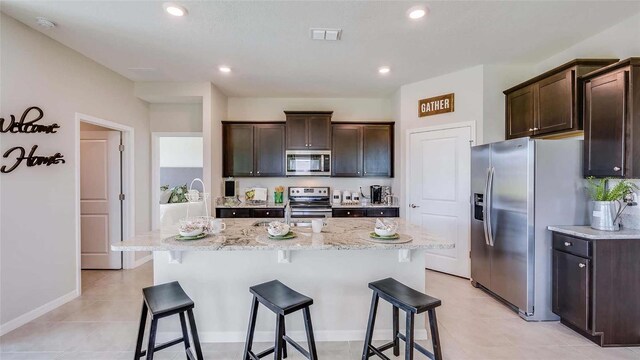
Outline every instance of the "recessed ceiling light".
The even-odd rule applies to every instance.
[[[387,66],[383,66],[379,68],[378,71],[381,74],[386,74],[390,72],[390,68]]]
[[[55,23],[43,17],[36,17],[37,24],[42,27],[48,29],[54,28],[56,25]]]
[[[171,15],[179,17],[187,15],[188,11],[185,7],[178,4],[172,3],[164,3],[163,6],[166,12],[170,14]]]
[[[227,66],[220,66],[219,69],[219,71],[225,73],[229,73],[231,72],[231,68]]]
[[[413,7],[408,10],[408,17],[413,20],[421,19],[422,18],[427,14],[427,10],[425,7],[417,6],[418,7]]]

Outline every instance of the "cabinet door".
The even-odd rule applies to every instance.
[[[307,117],[300,115],[288,115],[286,122],[286,146],[288,150],[307,150],[308,140]]]
[[[281,124],[265,124],[263,125],[254,125],[255,147],[254,145],[255,159],[255,176],[268,177],[272,177],[285,176],[285,126]]]
[[[324,115],[313,115],[308,117],[307,121],[308,137],[307,135],[308,143],[308,149],[319,150],[329,150],[331,147],[331,117]]]
[[[363,127],[360,125],[351,125],[337,124],[332,126],[333,137],[332,138],[332,163],[331,168],[332,176],[337,177],[357,177],[362,176],[362,131]]]
[[[254,140],[253,125],[249,124],[225,124],[223,127],[223,176],[228,177],[230,176],[243,177],[253,176],[254,160],[254,155],[253,146]]]
[[[563,252],[554,249],[553,268],[553,311],[563,319],[584,330],[589,330],[589,302],[591,293],[590,282],[590,260]]]
[[[246,209],[226,208],[219,208],[217,209],[216,210],[216,217],[221,218],[250,218],[252,217],[252,213],[251,209],[245,208]]]
[[[537,121],[535,122],[534,131],[536,135],[545,134],[574,128],[574,97],[575,91],[574,86],[575,70],[570,70],[565,72],[554,75],[540,81],[538,85]]]
[[[585,133],[584,176],[612,176],[621,177],[625,175],[625,133],[627,88],[628,74],[625,70],[595,78],[585,83],[585,94],[584,127]]]
[[[508,139],[534,135],[533,131],[536,114],[535,104],[536,102],[536,83],[515,91],[506,95],[506,104],[507,108],[506,119],[506,138]]]
[[[391,125],[365,125],[363,128],[363,175],[374,177],[393,177],[393,133]]]

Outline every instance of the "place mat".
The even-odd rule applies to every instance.
[[[361,239],[369,242],[383,244],[396,244],[407,243],[413,241],[413,237],[409,235],[405,234],[399,233],[399,239],[387,239],[389,240],[377,239],[371,238],[370,235],[371,231],[363,231],[358,234]]]
[[[261,234],[256,236],[255,240],[259,243],[266,245],[291,245],[297,243],[301,241],[300,238],[296,237],[289,239],[273,239],[269,238],[268,234]]]
[[[174,238],[175,240],[180,241],[189,241],[200,240],[208,236],[209,235],[205,233],[201,233],[201,234],[193,236],[186,236],[176,235]]]

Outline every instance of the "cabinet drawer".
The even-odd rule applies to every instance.
[[[217,209],[217,217],[222,218],[248,218],[252,217],[252,213],[251,209]]]
[[[253,217],[256,218],[284,218],[284,210],[282,209],[253,209]]]
[[[366,211],[367,210],[361,209],[333,209],[332,212],[332,216],[335,217],[365,217],[367,216]]]
[[[590,242],[587,240],[577,238],[557,233],[553,233],[553,248],[557,250],[562,251],[579,256],[587,258],[591,257],[590,246]]]
[[[367,216],[370,217],[398,217],[399,215],[399,209],[397,208],[369,208],[371,209],[367,209]]]

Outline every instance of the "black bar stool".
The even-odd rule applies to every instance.
[[[391,278],[380,280],[368,284],[373,291],[373,295],[362,357],[362,360],[369,359],[374,354],[383,359],[390,360],[382,352],[393,347],[393,354],[398,357],[400,348],[399,340],[405,341],[405,360],[412,360],[414,348],[429,358],[435,360],[442,360],[442,354],[436,318],[435,308],[441,305],[440,300],[417,291]],[[393,340],[377,348],[372,345],[372,340],[379,297],[393,304]],[[433,348],[433,354],[416,342],[414,338],[414,315],[428,311]],[[406,332],[403,336],[399,331],[399,309],[406,311]]]
[[[308,359],[313,360],[317,360],[317,352],[313,332],[309,308],[313,303],[313,299],[305,296],[297,292],[286,286],[276,279],[265,283],[250,287],[250,291],[253,295],[249,324],[243,359],[246,360],[256,360],[275,352],[275,359],[280,360],[287,357],[287,349],[286,342],[292,346]],[[273,347],[256,354],[252,350],[253,340],[259,303],[261,303],[277,315],[275,345]],[[286,335],[285,326],[285,316],[299,310],[303,310],[303,314],[309,351],[305,350],[301,346]]]
[[[186,294],[177,281],[149,287],[143,289],[143,298],[144,298],[134,360],[138,360],[145,355],[147,360],[152,360],[155,352],[183,342],[188,359],[192,359],[203,360],[203,357],[193,314],[194,303]],[[156,346],[155,342],[158,320],[163,317],[179,314],[183,337]],[[147,351],[142,350],[142,345],[147,315],[147,311],[151,313],[151,325]],[[188,316],[196,352],[196,358],[191,351],[189,337],[184,313],[186,312]]]

